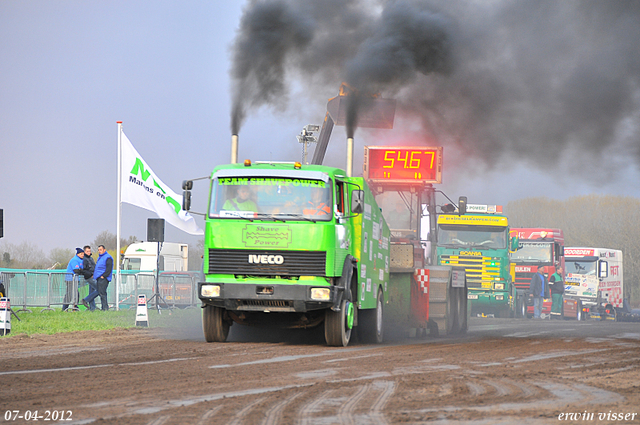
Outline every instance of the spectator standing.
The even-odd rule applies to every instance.
[[[533,298],[534,314],[533,319],[540,319],[542,310],[543,299],[548,297],[548,285],[540,266],[532,277],[530,281],[530,291],[529,296]]]
[[[108,311],[107,289],[108,285],[112,278],[113,264],[113,259],[104,246],[105,245],[98,245],[98,252],[99,256],[96,262],[95,268],[93,276],[97,283],[97,291],[89,295],[85,300],[90,304],[99,294],[101,302],[101,307],[102,311]]]
[[[554,274],[549,278],[550,284],[549,283],[550,288],[552,300],[551,319],[560,319],[562,316],[562,310],[564,287],[564,282],[562,276],[563,269],[558,265]]]
[[[67,272],[65,276],[66,290],[63,302],[62,310],[64,311],[68,309],[70,305],[74,300],[74,275],[79,273],[83,268],[83,264],[84,250],[81,248],[76,248],[76,255],[69,261],[66,272]],[[73,305],[73,308],[76,309],[78,305]]]
[[[94,311],[96,308],[94,297],[98,295],[97,290],[97,281],[93,277],[95,269],[95,262],[92,257],[91,247],[87,245],[84,248],[83,269],[82,274],[85,280],[89,286],[89,293],[87,297],[82,299],[81,302],[89,311]],[[91,302],[87,302],[87,300],[94,291],[96,294],[91,300]]]

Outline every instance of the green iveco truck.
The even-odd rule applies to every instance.
[[[347,177],[342,169],[319,165],[302,165],[297,163],[247,162],[217,166],[210,177],[210,193],[205,225],[204,254],[205,281],[198,283],[198,296],[203,304],[203,329],[207,342],[225,342],[232,324],[276,326],[294,328],[312,328],[324,324],[327,345],[346,346],[354,329],[362,341],[381,342],[383,338],[383,311],[389,278],[389,229],[363,177]],[[193,181],[185,181],[182,186],[185,191],[183,208],[189,210]]]
[[[437,220],[438,230],[437,255],[438,264],[452,266],[454,270],[465,271],[472,314],[493,314],[497,317],[513,317],[515,312],[515,292],[514,281],[515,265],[510,263],[509,250],[514,251],[519,246],[517,237],[510,238],[508,220],[502,213],[502,207],[493,205],[478,205],[468,204],[462,213],[451,211],[439,215]]]

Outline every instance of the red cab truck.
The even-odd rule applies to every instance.
[[[517,317],[533,317],[533,306],[528,296],[530,281],[533,275],[539,268],[550,277],[555,273],[557,265],[564,269],[564,238],[562,229],[542,228],[511,228],[510,237],[517,236],[519,241],[518,249],[510,253],[511,262],[515,264],[516,308]],[[546,315],[550,315],[552,302],[550,298],[544,300],[542,312]],[[562,277],[564,282],[564,274]]]

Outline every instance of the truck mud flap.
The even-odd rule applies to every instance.
[[[343,267],[342,274],[338,281],[336,286],[338,290],[338,293],[336,301],[330,310],[335,311],[340,311],[340,306],[343,299],[350,301],[353,300],[351,284],[354,272],[357,266],[357,261],[352,255],[347,255]]]

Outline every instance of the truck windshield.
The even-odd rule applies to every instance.
[[[213,180],[209,212],[209,218],[236,218],[240,217],[253,219],[329,221],[333,217],[331,181],[327,183],[321,180],[265,177],[257,176],[237,178],[217,178]]]
[[[596,275],[596,261],[571,261],[565,258],[565,273],[577,274],[584,275]]]
[[[476,247],[498,249],[505,249],[507,246],[508,232],[506,227],[492,226],[470,226],[448,225],[439,225],[438,245],[444,245],[465,247]]]
[[[141,268],[141,259],[139,258],[125,258],[123,262],[122,270],[134,270],[139,271]]]
[[[546,263],[551,264],[552,260],[552,242],[536,242],[520,241],[518,250],[510,254],[512,261],[519,263]]]

